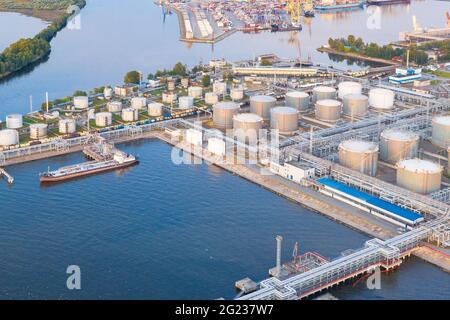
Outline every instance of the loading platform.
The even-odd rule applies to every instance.
[[[7,180],[8,184],[13,184],[14,180],[13,176],[10,175],[5,169],[1,168],[0,169],[0,178],[4,176]]]

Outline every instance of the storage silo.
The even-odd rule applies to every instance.
[[[299,127],[298,123],[299,119],[299,112],[297,109],[289,107],[276,107],[271,109],[271,114],[270,123],[271,129],[278,129],[280,134],[292,134],[297,131]]]
[[[5,130],[0,130],[0,146],[8,146],[15,145],[19,143],[19,136],[18,131],[17,131],[13,129],[3,129]]]
[[[125,121],[130,122],[139,120],[138,119],[138,112],[136,109],[130,108],[126,108],[122,109],[122,120]]]
[[[192,86],[188,88],[188,95],[194,98],[201,98],[203,93],[203,91],[202,87],[196,86]]]
[[[48,125],[43,123],[37,123],[35,124],[31,124],[29,128],[30,130],[30,138],[33,139],[40,139],[45,138],[47,137]]]
[[[380,159],[386,162],[394,164],[401,160],[406,159],[416,158],[418,154],[418,150],[420,138],[419,135],[411,131],[392,128],[394,129],[387,129],[382,132],[380,136]]]
[[[147,99],[144,97],[133,97],[131,100],[131,106],[132,108],[137,110],[141,110],[146,107],[147,103]]]
[[[335,99],[336,97],[336,89],[332,87],[326,86],[318,86],[313,89],[313,102],[319,101],[320,100],[331,99]]]
[[[230,96],[233,101],[238,101],[243,99],[244,97],[244,89],[242,88],[232,88],[230,91]]]
[[[286,106],[297,109],[301,112],[305,111],[309,108],[310,104],[310,97],[308,93],[300,91],[291,91],[286,93],[285,100]]]
[[[361,140],[347,140],[340,143],[338,149],[339,159],[339,163],[344,166],[351,169],[355,170],[368,175],[375,176],[377,171],[377,167],[378,155],[379,148],[377,144],[373,142]]]
[[[262,128],[264,119],[262,117],[256,114],[250,113],[244,113],[233,116],[233,128],[234,136],[237,137],[238,141],[247,142],[251,144],[255,144],[259,137],[259,130]]]
[[[438,164],[431,161],[416,158],[412,159],[401,160],[397,164],[397,185],[412,191],[423,194],[428,194],[440,190],[441,186],[442,172],[442,167]]]
[[[368,102],[369,100],[367,96],[360,94],[347,94],[343,99],[343,112],[345,115],[357,117],[361,117],[366,115],[368,110]]]
[[[275,108],[276,100],[274,97],[265,95],[255,95],[257,96],[252,96],[250,99],[250,112],[254,114],[256,114],[263,118],[265,120],[269,120],[270,118],[270,111],[274,106]]]
[[[183,96],[178,99],[179,103],[179,108],[182,109],[189,109],[193,107],[194,103],[194,98],[190,96]]]
[[[393,91],[388,89],[378,88],[374,88],[369,91],[369,105],[374,108],[376,109],[383,110],[390,110],[394,108],[394,99],[395,95]]]
[[[205,103],[209,105],[213,105],[217,103],[218,103],[219,99],[218,95],[212,92],[207,92],[205,95]]]
[[[445,148],[447,148],[450,142],[450,116],[439,116],[432,119],[432,143],[438,146]]]
[[[75,108],[78,109],[87,109],[89,106],[89,100],[87,96],[76,96],[74,97],[73,98],[73,103]]]
[[[23,125],[23,116],[20,114],[11,114],[6,117],[6,127],[9,129],[18,129],[22,127]]]
[[[166,92],[168,91],[164,92],[163,91],[162,98],[163,103],[166,103],[171,104],[176,102],[177,98],[177,94],[173,92]]]
[[[76,123],[75,119],[60,119],[58,125],[59,129],[59,133],[64,134],[68,134],[75,133],[76,131]]]
[[[233,102],[219,102],[214,105],[213,110],[213,122],[216,127],[228,129],[233,127],[233,117],[238,114],[239,109],[239,105]]]
[[[219,95],[223,95],[226,94],[227,90],[227,84],[224,82],[214,82],[213,85],[213,92]]]
[[[155,103],[152,103],[148,104],[148,115],[154,117],[158,117],[163,115],[163,109],[164,105],[163,104],[154,102]]]
[[[107,110],[110,112],[119,112],[121,111],[123,106],[121,101],[112,101],[107,103]]]
[[[338,96],[341,100],[342,99],[347,95],[352,94],[359,94],[359,96],[362,92],[362,86],[360,83],[352,81],[344,81],[338,84]]]
[[[111,87],[105,87],[103,91],[103,92],[105,99],[109,99],[108,100],[112,98],[113,90]]]
[[[101,127],[106,127],[111,125],[112,123],[112,114],[109,112],[100,112],[95,115],[96,126]]]
[[[324,100],[320,100],[315,103],[315,117],[319,120],[333,123],[340,119],[341,115],[342,104],[340,101],[332,99],[326,99]]]

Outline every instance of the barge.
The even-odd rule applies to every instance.
[[[410,0],[367,0],[367,4],[370,5],[381,5],[398,4],[409,4],[410,2]]]
[[[363,8],[364,6],[365,1],[342,1],[337,0],[329,2],[327,1],[322,1],[313,8],[317,11],[328,11],[347,10],[354,9]]]

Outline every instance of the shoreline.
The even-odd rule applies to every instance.
[[[358,54],[357,53],[343,52],[328,48],[322,46],[316,50],[322,53],[327,53],[336,55],[348,58],[352,58],[354,59],[372,62],[383,64],[387,66],[400,66],[401,64],[402,63],[396,61],[370,57]]]
[[[36,18],[50,23],[59,18],[60,18],[66,14],[66,10],[60,10],[56,9],[52,10],[30,9],[20,9],[0,7],[0,13],[16,13],[24,15],[30,17]]]

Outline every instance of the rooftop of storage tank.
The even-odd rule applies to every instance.
[[[298,110],[290,107],[280,106],[281,107],[276,107],[271,109],[271,112],[274,113],[291,114],[297,114],[298,112]]]
[[[341,147],[347,150],[357,152],[366,152],[370,151],[370,152],[378,150],[378,147],[376,143],[368,141],[360,140],[346,140],[348,141],[343,141],[340,146]]]
[[[251,99],[252,101],[265,102],[273,102],[277,100],[274,97],[265,95],[255,95],[257,96],[252,96]]]
[[[286,95],[287,96],[299,98],[305,97],[309,97],[308,93],[301,91],[289,91],[291,92],[287,92]]]
[[[367,100],[369,98],[365,95],[361,94],[348,94],[344,96],[344,99],[363,100]]]
[[[337,106],[341,105],[341,102],[337,100],[333,99],[325,99],[321,100],[318,100],[317,103],[318,104],[325,106]]]
[[[263,121],[263,120],[259,115],[251,113],[244,113],[236,115],[235,114],[234,118],[241,121],[250,122],[258,122]]]
[[[239,107],[236,103],[232,102],[220,102],[216,104],[215,104],[214,108],[215,107],[222,109],[238,109]]]
[[[446,126],[450,126],[450,116],[441,116],[434,118],[433,121],[439,124],[446,125]]]
[[[434,162],[417,158],[413,159],[411,159],[403,160],[399,161],[397,165],[400,168],[402,168],[409,171],[421,173],[434,173],[441,172],[442,170],[441,166],[438,164]]]
[[[415,140],[419,139],[419,136],[415,133],[411,131],[404,130],[398,129],[387,129],[381,133],[381,136],[387,139],[389,139],[401,141],[408,141]]]

